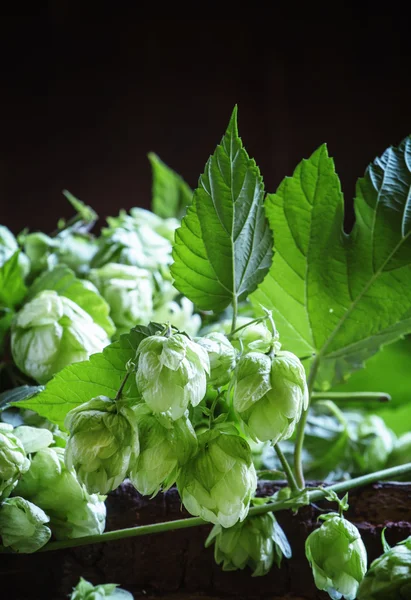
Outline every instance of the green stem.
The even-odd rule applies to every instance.
[[[268,318],[267,316],[263,316],[254,319],[240,326],[229,333],[226,337],[231,338],[240,331],[254,324],[262,322]]]
[[[37,552],[45,552],[74,547],[106,542],[125,538],[129,538],[204,525],[211,526],[209,523],[198,517],[140,526],[109,532],[98,535],[87,536],[79,538],[60,541],[51,542]],[[344,493],[352,489],[372,484],[385,479],[394,478],[411,472],[411,463],[395,467],[334,484],[323,489],[319,489],[308,492],[309,502],[314,503],[324,498],[330,490],[339,493]],[[273,502],[250,508],[248,515],[253,516],[289,509],[290,505],[288,500]]]
[[[292,492],[296,493],[300,491],[297,484],[292,470],[289,463],[278,444],[274,444],[273,447],[279,459],[286,476],[289,486]]]
[[[297,484],[301,490],[306,486],[305,485],[302,461],[302,455],[304,440],[306,423],[307,421],[309,410],[315,379],[318,371],[320,358],[318,354],[314,359],[307,382],[308,392],[308,404],[307,408],[303,413],[298,426],[295,445],[294,464]]]
[[[233,311],[231,329],[230,333],[232,334],[235,332],[236,328],[237,317],[238,311],[238,300],[236,295],[234,293],[232,304]]]
[[[127,381],[130,374],[130,371],[128,371],[124,377],[115,397],[115,401],[118,401],[121,397],[124,387]]]
[[[369,401],[388,402],[391,400],[391,396],[389,394],[382,392],[312,392],[312,401],[321,400],[346,401]]]
[[[209,422],[209,428],[210,430],[214,419],[214,414],[217,403],[221,395],[221,392],[218,392],[217,396],[215,397],[213,401],[210,409]]]

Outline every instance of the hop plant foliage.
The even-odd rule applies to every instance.
[[[186,510],[215,525],[207,543],[214,543],[216,561],[228,570],[250,567],[255,575],[262,575],[291,552],[287,540],[272,514],[247,517],[258,482],[249,441],[255,448],[283,444],[275,449],[290,486],[281,495],[290,507],[299,508],[311,498],[303,487],[302,456],[313,472],[344,477],[383,467],[387,460],[405,462],[410,440],[400,444],[376,415],[351,419],[327,399],[328,421],[319,426],[317,410],[305,415],[302,424],[310,429],[310,443],[302,449],[303,427],[295,428],[309,405],[306,371],[310,373],[310,390],[324,389],[345,378],[383,345],[411,332],[410,241],[411,137],[375,160],[357,186],[356,223],[350,236],[343,233],[343,198],[333,164],[324,145],[281,184],[276,194],[266,197],[261,173],[239,138],[235,108],[223,139],[207,162],[194,194],[181,178],[153,155],[153,208],[157,214],[137,208],[110,218],[98,237],[90,233],[97,213],[65,191],[77,214],[68,221],[60,220],[54,233],[22,231],[17,240],[8,229],[0,225],[0,348],[6,359],[0,361],[0,386],[21,383],[21,388],[0,394],[0,410],[10,403],[34,410],[70,433],[65,450],[65,437],[24,425],[16,429],[0,426],[0,509],[3,543],[18,551],[34,551],[51,533],[59,540],[103,533],[105,521],[104,497],[128,476],[141,494],[152,495],[176,483]],[[338,514],[328,514],[322,526],[307,538],[306,550],[317,586],[334,598],[354,599],[366,568],[366,552],[357,529]],[[365,594],[408,594],[408,550],[408,541],[372,568],[363,583]],[[131,597],[111,584],[96,587],[82,579],[73,594],[74,600]],[[291,447],[295,455],[295,478],[287,461]],[[324,438],[335,439],[330,452],[324,452]],[[330,418],[339,421],[333,433],[329,431]]]

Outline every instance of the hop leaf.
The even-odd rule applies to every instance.
[[[198,439],[199,448],[197,453],[182,469],[177,482],[178,488],[183,504],[189,512],[215,524],[219,523],[224,527],[231,527],[238,521],[244,520],[247,515],[251,498],[255,491],[257,483],[256,473],[252,462],[251,451],[246,441],[241,436],[221,433],[217,430],[210,430],[200,435]]]

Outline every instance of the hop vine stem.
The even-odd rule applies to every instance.
[[[305,485],[302,459],[305,431],[313,390],[315,380],[318,370],[320,362],[320,357],[318,354],[314,359],[313,363],[311,367],[307,383],[308,391],[308,397],[309,397],[307,409],[303,413],[298,426],[295,446],[294,463],[297,484],[302,490]]]
[[[141,526],[108,532],[102,534],[61,541],[51,542],[37,552],[45,552],[81,546],[158,533],[200,526],[211,525],[199,517],[195,517],[173,521]],[[393,479],[411,472],[411,462],[403,465],[379,471],[346,481],[341,482],[319,489],[308,491],[309,503],[321,501],[331,491],[338,493],[345,493],[353,489],[375,483],[382,480]],[[248,516],[254,516],[276,511],[291,509],[290,501],[281,501],[271,502],[250,508]]]
[[[300,491],[291,468],[287,460],[278,444],[274,444],[273,447],[279,459],[286,476],[288,483],[290,488],[293,493]]]
[[[119,401],[122,395],[123,390],[126,383],[130,375],[130,371],[128,371],[124,377],[118,390],[115,399],[115,401]]]
[[[236,294],[233,295],[232,303],[232,307],[233,311],[232,318],[231,330],[230,334],[234,333],[236,329],[237,318],[238,310],[238,302]]]
[[[384,403],[391,401],[391,397],[389,394],[382,392],[312,392],[312,401],[325,400],[339,401],[343,402],[356,401],[360,402],[365,401],[374,401]]]

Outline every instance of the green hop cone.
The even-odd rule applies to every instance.
[[[254,323],[244,328],[246,324],[251,323],[254,319],[250,317],[243,317],[241,316],[237,318],[236,327],[239,331],[235,334],[231,340],[232,345],[238,350],[246,352],[252,351],[267,352],[269,351],[273,342],[273,336],[271,332],[264,321]],[[230,318],[216,323],[207,328],[207,333],[213,331],[217,331],[228,335],[231,331],[232,322]]]
[[[247,442],[241,436],[222,433],[217,430],[205,431],[198,438],[198,452],[181,470],[177,483],[180,496],[185,507],[192,515],[199,516],[207,521],[227,527],[231,527],[239,521],[243,521],[248,513],[251,498],[255,491],[257,483],[256,471],[252,462],[251,450]]]
[[[178,302],[175,300],[169,300],[159,305],[154,311],[152,319],[154,322],[163,323],[169,323],[178,330],[183,331],[192,337],[197,334],[201,326],[201,319],[200,315],[194,313],[194,304],[187,298],[183,296]]]
[[[181,224],[179,220],[175,218],[162,218],[148,210],[136,207],[130,209],[130,216],[129,218],[133,220],[133,227],[137,228],[144,224],[150,226],[156,233],[169,240],[172,244],[174,241],[174,237],[175,231]]]
[[[89,278],[96,286],[110,306],[110,315],[116,326],[118,333],[123,333],[128,331],[137,324],[146,323],[151,320],[153,309],[153,287],[151,274],[146,270],[134,266],[111,263],[107,263],[104,267],[97,269],[92,269],[89,274]]]
[[[0,225],[0,268],[19,250],[19,248],[17,241],[15,237],[7,227]],[[28,258],[24,253],[20,252],[18,258],[18,262],[23,278],[27,275],[30,268],[30,262]]]
[[[105,331],[93,321],[92,317],[73,301],[52,291],[45,290],[39,293],[20,310],[15,317],[12,325],[11,348],[15,363],[22,372],[43,384],[50,380],[56,373],[66,366],[76,362],[87,360],[90,355],[101,351],[110,341]]]
[[[398,438],[391,453],[390,454],[387,463],[387,468],[397,466],[411,462],[411,432],[407,432]],[[402,479],[405,480],[410,480],[410,474],[405,474]]]
[[[172,262],[171,255],[171,251],[172,247],[169,241],[157,233],[148,224],[143,224],[136,229],[123,227],[108,228],[104,230],[99,242],[99,248],[92,260],[91,266],[95,268],[101,267],[108,263],[117,263],[135,266],[154,271],[168,265]]]
[[[285,534],[272,513],[252,517],[247,517],[244,521],[226,529],[218,525],[214,526],[205,543],[208,548],[214,541],[214,556],[217,564],[223,563],[223,571],[229,571],[243,569],[247,566],[253,571],[252,576],[264,576],[271,570],[274,560],[279,567],[283,556],[291,558],[291,549]]]
[[[411,536],[395,546],[373,561],[369,569],[359,587],[357,600],[409,600],[411,597]]]
[[[79,482],[74,471],[67,469],[64,459],[65,452],[63,448],[46,448],[35,453],[31,462],[30,469],[23,476],[16,487],[15,492],[34,503],[45,511],[50,518],[50,527],[56,539],[68,539],[104,533],[106,511],[104,502],[102,497],[95,494],[89,495],[83,486]]]
[[[140,443],[140,453],[132,463],[129,474],[130,479],[137,490],[143,495],[154,495],[161,489],[165,490],[175,483],[180,468],[190,459],[197,449],[197,438],[190,421],[186,415],[174,421],[166,414],[154,415],[146,404],[140,404],[134,410],[137,420]]]
[[[31,553],[36,551],[47,543],[51,536],[51,531],[45,524],[49,522],[49,517],[39,507],[25,499],[18,497],[14,497],[5,500],[0,507],[0,537],[4,546],[9,547],[16,552],[27,553]]]
[[[139,441],[137,427],[133,411],[123,404],[104,396],[99,396],[72,409],[67,415],[65,421],[65,426],[70,433],[66,448],[65,460],[68,469],[74,468],[80,482],[84,484],[89,493],[95,493],[106,494],[110,491],[116,489],[124,480],[129,469],[130,457],[139,455]]]
[[[74,233],[68,230],[63,230],[57,237],[58,242],[57,263],[66,265],[75,272],[80,275],[84,275],[88,273],[90,264],[93,257],[97,250],[97,243],[95,239],[88,234]]]
[[[353,465],[351,471],[352,475],[359,475],[369,473],[384,468],[390,453],[393,449],[395,441],[395,435],[385,424],[382,418],[376,415],[363,415],[359,413],[348,413],[348,418],[350,438],[351,456],[353,460]]]
[[[249,433],[253,439],[261,441],[271,441],[275,444],[282,440],[288,439],[293,433],[302,413],[308,407],[308,393],[304,368],[300,361],[294,354],[284,351],[279,351],[272,359],[268,356],[259,352],[251,352],[243,356],[238,362],[234,377],[233,406],[247,427]]]
[[[56,238],[52,238],[41,232],[34,232],[24,236],[24,250],[30,261],[30,274],[32,278],[40,274],[43,270],[51,269],[57,265],[58,261],[56,252],[59,246],[59,244]]]
[[[322,517],[324,521],[320,528],[312,532],[307,538],[305,547],[307,558],[313,571],[314,580],[318,589],[326,591],[333,600],[344,598],[348,600],[355,600],[359,585],[364,576],[367,569],[367,553],[359,532],[357,528],[347,520],[335,513],[330,513]]]
[[[208,354],[210,362],[210,375],[208,383],[215,387],[220,387],[226,385],[230,380],[236,361],[236,351],[223,333],[213,332],[196,339],[196,342],[204,348]]]
[[[31,275],[35,276],[39,274],[44,270],[53,268],[59,264],[64,264],[77,273],[83,275],[88,272],[90,263],[97,250],[96,240],[88,234],[73,232],[69,229],[61,231],[56,237],[51,237],[41,232],[30,233],[24,237],[24,247],[31,264]]]
[[[133,596],[128,592],[118,587],[118,584],[103,584],[94,586],[89,582],[80,577],[80,581],[74,589],[69,599],[71,600],[133,600]]]
[[[140,344],[137,351],[138,361],[136,380],[138,388],[145,401],[153,412],[157,413],[169,411],[175,421],[182,416],[190,403],[194,406],[198,405],[204,397],[206,392],[206,379],[210,369],[208,355],[205,349],[182,334],[173,334],[168,337],[156,335],[145,338]]]
[[[0,500],[8,497],[8,496],[16,485],[19,479],[30,467],[30,461],[27,457],[22,442],[14,435],[12,426],[5,423],[0,423]]]

